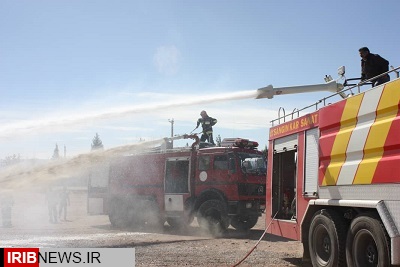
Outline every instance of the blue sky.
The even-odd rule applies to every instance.
[[[253,100],[249,92],[270,84],[276,87],[323,83],[326,73],[336,77],[337,67],[346,65],[346,77],[359,77],[360,69],[359,47],[365,46],[389,60],[392,66],[399,66],[398,14],[400,10],[400,1],[393,0],[387,1],[284,1],[163,1],[47,0],[0,0],[0,159],[13,154],[20,154],[22,158],[51,158],[56,143],[61,147],[66,146],[68,157],[89,152],[93,136],[98,132],[106,149],[137,142],[141,139],[152,140],[171,135],[169,119],[174,118],[174,134],[182,134],[192,132],[201,110],[207,110],[209,115],[218,119],[213,133],[222,137],[245,137],[257,140],[263,146],[267,144],[270,121],[276,117],[281,106],[287,112],[311,104],[329,93],[315,93],[276,97],[272,99]],[[238,93],[244,99],[228,100]],[[227,100],[214,102],[215,98]]]

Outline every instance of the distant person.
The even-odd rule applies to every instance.
[[[59,200],[59,196],[57,192],[51,187],[49,187],[47,192],[46,195],[46,201],[48,206],[49,218],[49,222],[52,223],[56,223],[58,222],[57,215],[57,207]]]
[[[70,203],[69,193],[67,190],[66,186],[64,186],[61,192],[59,198],[60,196],[59,209],[59,219],[61,220],[62,213],[64,213],[63,216],[65,222],[67,219],[67,204],[69,207]]]
[[[367,47],[363,47],[359,49],[359,53],[361,58],[361,80],[364,80],[372,78],[388,71],[389,69],[389,62],[377,54],[372,54]],[[373,87],[384,83],[390,81],[390,76],[387,74],[371,81]]]
[[[197,125],[195,129],[197,129],[201,123],[202,129],[202,135],[200,141],[204,142],[205,141],[215,145],[213,138],[213,130],[212,126],[213,126],[217,123],[217,119],[213,118],[208,116],[207,112],[204,110],[200,113],[201,119],[200,117],[197,121]]]
[[[12,222],[11,218],[12,212],[12,207],[14,203],[13,197],[11,193],[9,192],[3,192],[1,195],[0,201],[2,217],[2,224],[4,228],[7,228],[12,227]]]

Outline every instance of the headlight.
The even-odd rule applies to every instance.
[[[246,203],[246,208],[248,209],[252,208],[252,203]]]

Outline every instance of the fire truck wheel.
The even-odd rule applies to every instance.
[[[222,202],[218,200],[212,199],[214,200],[208,200],[201,204],[198,211],[198,222],[201,228],[210,232],[213,236],[218,236],[222,233],[228,228],[230,224],[226,206]]]
[[[390,240],[381,222],[373,214],[372,216],[364,214],[357,217],[353,220],[347,235],[346,246],[346,257],[348,266],[390,266]]]
[[[345,228],[346,222],[335,211],[329,210],[319,210],[314,216],[310,225],[308,237],[310,257],[313,266],[322,266],[326,267],[343,266],[345,265]]]
[[[128,211],[127,207],[123,202],[119,201],[113,201],[111,205],[111,210],[109,215],[109,219],[111,223],[112,226],[119,228],[127,227],[129,223],[128,216]]]
[[[246,231],[252,228],[257,224],[258,220],[258,215],[250,215],[246,216],[240,215],[235,215],[237,216],[233,216],[231,220],[231,225],[236,229],[240,231]]]

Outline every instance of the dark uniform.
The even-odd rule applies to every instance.
[[[369,53],[366,57],[361,60],[361,80],[369,79],[379,75],[388,71],[389,69],[389,63],[388,61],[377,54],[373,54]],[[374,87],[375,86],[376,86],[384,83],[389,81],[390,79],[389,75],[385,75],[383,76],[378,78],[371,81]]]
[[[60,194],[59,212],[59,217],[61,220],[61,216],[64,211],[64,219],[66,222],[67,218],[67,205],[70,205],[69,193],[66,189],[66,187],[64,187]]]
[[[202,117],[198,119],[196,129],[198,128],[201,123],[202,127],[202,135],[200,139],[202,142],[206,141],[212,144],[215,144],[213,138],[213,130],[212,126],[213,126],[217,123],[217,119],[210,117],[209,117],[205,111],[202,111],[200,114]]]

